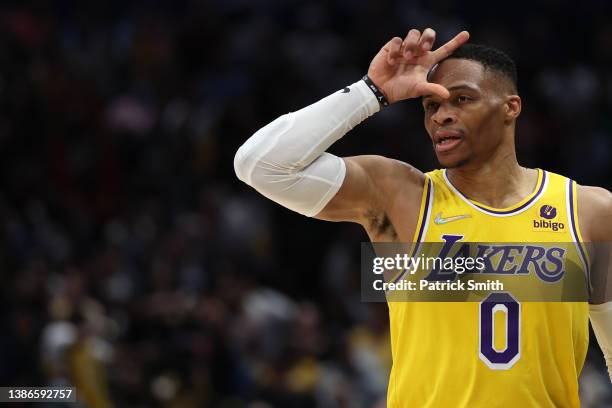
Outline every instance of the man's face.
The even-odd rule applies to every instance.
[[[462,59],[448,59],[439,64],[431,74],[430,82],[437,83],[447,88],[451,94],[447,100],[434,95],[423,97],[422,101],[425,112],[424,121],[426,129],[432,140],[436,155],[442,167],[450,168],[458,167],[484,159],[491,155],[503,139],[505,118],[504,107],[505,98],[502,91],[503,87],[495,83],[499,76],[485,70],[481,64],[475,61]]]

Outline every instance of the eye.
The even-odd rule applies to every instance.
[[[432,101],[425,103],[424,107],[426,111],[429,111],[436,110],[438,106],[438,103]]]
[[[457,101],[460,103],[464,103],[470,100],[470,98],[468,96],[464,95],[460,95],[457,97]]]

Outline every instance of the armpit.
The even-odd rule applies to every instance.
[[[397,239],[398,235],[390,219],[386,213],[377,213],[371,212],[366,215],[369,221],[368,226],[369,231],[377,236],[381,237],[385,237],[393,240]]]

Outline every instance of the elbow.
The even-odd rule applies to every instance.
[[[234,170],[237,178],[247,184],[250,184],[250,180],[249,173],[247,170],[248,166],[248,154],[245,145],[242,145],[237,151],[234,158]]]
[[[237,151],[234,157],[234,170],[236,175],[238,179],[248,184],[248,179],[246,169],[246,163],[247,161],[245,156],[244,148],[243,144]]]
[[[244,143],[237,151],[234,158],[234,168],[236,175],[240,180],[253,187],[257,188],[257,185],[270,181],[270,177],[279,176],[285,176],[286,174],[298,171],[301,167],[295,165],[292,156],[287,157],[287,144],[278,143],[280,136],[284,133],[291,122],[288,118],[288,115],[284,115],[259,130],[248,139]]]
[[[294,172],[288,170],[281,165],[277,164],[273,165],[265,157],[261,157],[257,149],[251,149],[248,141],[238,149],[234,157],[234,170],[238,179],[259,191],[265,191],[271,182],[278,182],[284,180],[298,171]]]

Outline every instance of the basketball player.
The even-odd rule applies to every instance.
[[[576,242],[576,256],[587,269],[592,257],[581,243],[612,241],[612,194],[602,188],[582,186],[558,174],[519,166],[515,151],[515,125],[521,109],[514,62],[502,52],[488,47],[466,44],[470,34],[462,32],[440,48],[432,50],[436,32],[429,28],[421,32],[412,28],[404,39],[392,38],[375,56],[364,79],[296,112],[283,115],[258,131],[237,152],[234,164],[238,177],[267,197],[296,212],[324,220],[357,222],[364,227],[372,242],[441,242],[442,235],[459,234],[465,242]],[[591,302],[517,302],[511,295],[505,294],[488,302],[389,302],[393,363],[386,402],[391,407],[580,407],[578,379],[587,352],[589,315],[608,366],[612,370],[612,298]],[[380,156],[335,157],[324,150],[361,122],[389,104],[421,96],[425,126],[442,169],[425,174],[406,163]],[[494,305],[503,305],[508,312],[507,344],[504,351],[493,347],[483,331]],[[553,220],[564,228],[551,229]]]

